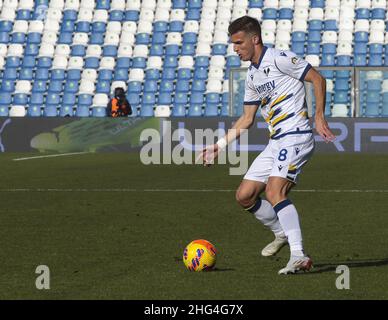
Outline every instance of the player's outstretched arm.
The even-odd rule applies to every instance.
[[[324,77],[317,72],[313,67],[306,73],[305,81],[311,82],[313,84],[316,103],[315,118],[315,122],[316,130],[321,137],[327,142],[333,141],[335,138],[335,136],[330,129],[326,120],[324,116],[325,107],[326,91],[326,81]]]
[[[258,105],[244,105],[244,110],[241,116],[236,122],[231,129],[229,129],[226,135],[219,140],[213,145],[208,146],[202,151],[198,157],[196,162],[199,162],[202,158],[204,166],[210,166],[218,156],[219,152],[223,149],[230,143],[240,136],[244,130],[249,129],[253,124],[258,107]]]

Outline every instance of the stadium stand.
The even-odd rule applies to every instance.
[[[0,0],[0,116],[105,116],[105,103],[117,83],[125,85],[134,116],[209,116],[228,115],[229,69],[248,66],[240,61],[228,39],[227,28],[231,21],[244,15],[249,15],[261,20],[263,42],[267,46],[296,52],[315,66],[330,67],[375,67],[388,66],[385,52],[388,47],[386,16],[387,4],[386,0],[218,0],[111,0],[42,0],[32,1]],[[386,72],[360,72],[360,88],[368,89],[360,98],[360,113],[365,116],[388,116],[388,77]],[[350,116],[351,73],[324,70],[328,85],[326,114],[334,116]],[[237,98],[243,98],[243,84],[237,87]],[[235,110],[236,115],[242,111],[240,107]]]

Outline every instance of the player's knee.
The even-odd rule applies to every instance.
[[[236,193],[236,201],[244,208],[246,208],[251,207],[254,203],[254,201],[252,193],[242,190],[238,189]]]
[[[279,202],[284,198],[284,196],[280,191],[276,189],[271,187],[272,186],[267,186],[265,191],[266,195],[266,198],[273,206]]]

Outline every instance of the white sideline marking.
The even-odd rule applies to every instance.
[[[231,189],[140,189],[118,188],[104,188],[98,189],[76,188],[74,189],[68,188],[18,188],[11,189],[0,189],[0,192],[234,192],[237,190]],[[351,189],[347,190],[333,189],[296,189],[291,192],[308,193],[388,193],[387,189],[376,190],[368,189],[370,190]]]
[[[91,152],[75,152],[73,153],[68,153],[58,154],[48,155],[36,156],[30,157],[18,158],[12,160],[14,161],[20,161],[34,159],[48,158],[55,157],[65,156],[76,155],[89,153]]]

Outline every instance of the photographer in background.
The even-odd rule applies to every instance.
[[[108,107],[107,105],[108,116],[113,117],[123,117],[127,116],[132,115],[132,110],[130,104],[126,98],[124,89],[121,87],[119,87],[114,89],[114,96],[109,102]]]

